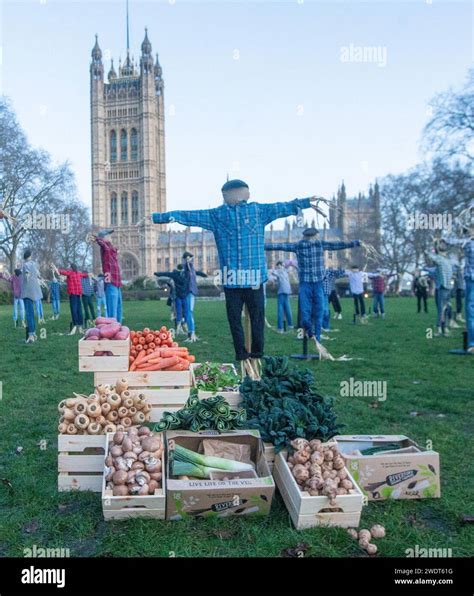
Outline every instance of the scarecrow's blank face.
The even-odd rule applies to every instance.
[[[231,189],[223,192],[224,202],[229,205],[236,205],[242,202],[248,201],[250,196],[249,192],[249,188],[245,187],[238,187],[240,188]]]

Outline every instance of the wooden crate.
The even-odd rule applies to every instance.
[[[331,508],[329,504],[329,498],[324,496],[311,496],[306,492],[302,492],[298,486],[286,462],[287,452],[281,452],[276,456],[273,471],[274,479],[287,508],[294,525],[298,530],[318,526],[358,527],[364,500],[363,494],[348,471],[348,477],[354,485],[354,489],[349,494],[336,497],[336,508]],[[331,511],[321,511],[327,509],[334,509]]]
[[[99,371],[114,371],[121,372],[128,371],[129,365],[130,339],[122,340],[111,340],[101,339],[88,341],[83,338],[78,342],[79,366],[79,370],[84,372]],[[108,356],[95,356],[94,353],[103,351],[108,351],[114,355]]]
[[[242,397],[239,391],[222,391],[216,392],[200,390],[199,388],[198,393],[198,397],[201,399],[206,399],[215,395],[221,395],[224,397],[231,407],[235,408],[240,406],[242,399]],[[192,364],[192,381],[194,387],[195,383],[194,370],[201,365],[198,363]],[[226,366],[232,367],[237,374],[234,364],[230,363],[224,363],[225,367]]]
[[[144,518],[165,519],[166,509],[166,490],[165,463],[164,459],[165,449],[163,449],[162,462],[162,469],[163,473],[162,482],[162,487],[156,490],[154,495],[140,496],[113,496],[111,490],[107,490],[105,486],[105,473],[102,474],[101,490],[102,492],[102,507],[105,520],[117,520],[135,518]],[[109,433],[104,437],[106,438],[105,453],[108,453],[108,445],[114,433]],[[105,464],[105,460],[102,463],[102,471],[104,472]],[[162,439],[164,444],[165,439],[163,435]]]
[[[104,464],[106,435],[58,435],[58,491],[81,490],[90,490],[99,493],[102,489],[102,481]]]
[[[273,472],[274,465],[275,461],[275,448],[272,443],[264,442],[264,449],[265,459],[271,472]]]
[[[173,412],[182,408],[188,400],[192,383],[192,377],[191,370],[187,371],[125,372],[96,372],[94,376],[94,383],[96,387],[101,384],[107,384],[114,385],[118,379],[125,379],[129,384],[129,390],[133,395],[142,394],[152,406],[150,417],[151,422],[158,422],[165,411]]]

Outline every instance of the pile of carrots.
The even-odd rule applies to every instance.
[[[130,331],[131,346],[130,353],[130,371],[181,371],[188,370],[191,363],[195,361],[195,357],[189,354],[188,348],[179,346],[174,340],[170,331],[164,326],[159,330],[153,330],[146,328],[140,331]]]

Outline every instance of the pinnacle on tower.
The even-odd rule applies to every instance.
[[[92,57],[94,61],[101,61],[102,57],[102,52],[98,43],[98,36],[96,33],[95,38],[95,43],[91,53],[91,57]]]
[[[145,30],[145,36],[143,41],[141,45],[141,50],[143,55],[151,55],[152,51],[152,46],[150,41],[148,37],[148,31],[146,27]]]
[[[108,78],[109,82],[117,78],[117,76],[116,72],[114,68],[113,59],[111,59],[111,65],[110,69],[108,73]]]

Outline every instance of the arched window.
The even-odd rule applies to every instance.
[[[137,260],[135,256],[129,253],[124,253],[120,259],[121,263],[121,271],[123,279],[129,282],[139,275],[139,265]]]
[[[110,133],[110,161],[112,162],[116,162],[117,160],[117,135],[115,130],[111,130]]]
[[[127,192],[123,191],[121,195],[121,223],[125,225],[129,224],[128,223],[128,196]]]
[[[110,217],[111,225],[117,225],[118,221],[117,212],[118,205],[117,207],[117,195],[114,191],[111,196]]]
[[[132,195],[132,204],[131,208],[132,212],[132,224],[136,224],[138,222],[139,218],[139,211],[138,192],[133,190]]]
[[[127,161],[128,157],[127,137],[127,133],[125,129],[122,129],[120,133],[120,143],[121,161]]]
[[[132,127],[130,135],[131,149],[131,160],[137,160],[138,158],[138,134],[136,129]]]

